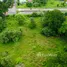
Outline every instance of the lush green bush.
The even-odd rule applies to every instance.
[[[43,15],[42,11],[41,13],[34,12],[31,14],[26,16],[31,17],[42,17]]]
[[[25,17],[23,15],[17,14],[15,17],[18,22],[19,25],[23,25],[25,20]]]
[[[65,53],[58,53],[57,56],[53,57],[50,58],[45,61],[47,62],[44,62],[42,67],[67,67],[67,54]]]
[[[67,52],[67,45],[65,46],[64,47],[64,51]]]
[[[48,0],[33,0],[33,3],[39,3],[41,5],[45,5],[46,4]]]
[[[64,22],[60,28],[59,29],[59,33],[62,34],[64,35],[62,36],[67,36],[67,22]]]
[[[38,3],[33,3],[34,8],[35,7],[39,7],[41,5]]]
[[[0,56],[0,67],[14,67],[14,64],[10,56],[8,54],[7,56],[5,55],[6,56],[1,55],[4,53],[7,52],[8,53],[6,50],[5,52],[1,52],[3,53],[2,54],[1,53]]]
[[[31,21],[29,25],[29,28],[34,29],[36,26],[36,24],[33,17],[31,17],[30,20]]]
[[[60,29],[62,25],[62,22],[63,24],[65,20],[64,16],[63,12],[62,14],[59,10],[52,10],[54,11],[49,11],[45,13],[43,21],[43,27],[47,27],[52,30],[52,32],[54,31],[56,35],[57,34],[58,34],[59,27]],[[53,33],[52,33],[52,34],[53,34]]]
[[[49,27],[45,27],[43,28],[41,33],[46,36],[55,36],[56,35],[54,30],[53,32],[52,29],[48,28]]]
[[[31,17],[41,17],[43,15],[41,13],[37,13],[35,12],[31,14]]]
[[[6,23],[2,18],[1,16],[0,18],[0,32],[2,32],[2,30],[6,27]]]
[[[38,15],[35,11],[34,13],[32,13],[31,17],[38,17]]]
[[[8,43],[18,41],[21,37],[22,33],[19,29],[19,32],[18,30],[16,31],[5,31],[0,37],[0,42],[3,43]]]
[[[65,12],[65,16],[67,16],[67,12]]]
[[[5,13],[7,12],[9,7],[13,6],[14,2],[14,0],[1,0],[3,1],[0,0],[0,16],[1,16]]]
[[[27,7],[31,8],[33,4],[31,2],[27,2],[26,5]]]

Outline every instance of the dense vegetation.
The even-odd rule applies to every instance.
[[[47,36],[49,36],[54,35],[54,36],[58,34],[60,34],[59,31],[59,30],[62,26],[63,22],[64,24],[65,18],[63,13],[62,13],[58,10],[53,10],[55,11],[50,11],[46,12],[43,20],[43,27],[44,27],[42,31],[43,34]]]
[[[1,33],[6,26],[6,21],[1,18],[3,17],[0,17],[0,31]]]
[[[11,31],[5,31],[0,37],[0,42],[4,43],[5,44],[6,43],[15,42],[19,40],[21,38],[22,32],[17,30],[18,31],[13,31],[15,30]]]
[[[29,8],[27,7],[36,8],[54,8],[67,7],[66,0],[34,0],[31,2],[30,2],[27,0],[26,4],[25,2],[24,4],[19,2],[18,8]]]
[[[57,10],[53,10],[55,11],[49,11],[45,13],[42,14],[44,15],[38,13],[34,13],[30,15],[22,15],[18,14],[14,15],[10,15],[6,16],[4,23],[5,21],[6,23],[6,27],[1,31],[0,36],[0,54],[1,52],[0,59],[0,66],[3,67],[10,67],[21,66],[25,67],[23,66],[30,67],[49,67],[49,66],[53,67],[57,66],[55,67],[62,67],[67,66],[67,43],[65,38],[66,38],[66,35],[65,36],[64,38],[60,37],[60,35],[62,35],[67,34],[66,33],[67,25],[66,27],[67,22],[67,18],[64,14]],[[47,32],[46,35],[51,34],[50,36],[52,37],[47,37],[41,34],[41,33],[43,29],[47,29],[48,30],[48,34]],[[1,21],[3,20],[1,17]],[[1,22],[0,26],[2,24]],[[46,30],[43,31],[46,32]],[[59,35],[58,37],[56,36]],[[56,33],[57,32],[59,33]]]

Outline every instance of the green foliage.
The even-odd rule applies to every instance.
[[[2,32],[2,30],[6,27],[6,23],[2,18],[1,16],[0,18],[0,32]]]
[[[67,52],[67,45],[65,46],[64,47],[64,52]]]
[[[65,53],[60,54],[62,53],[58,53],[56,57],[52,57],[47,60],[45,64],[45,62],[43,63],[43,67],[66,67],[67,65],[67,54]]]
[[[59,29],[59,33],[65,35],[63,36],[67,36],[67,22],[64,22],[60,28]]]
[[[20,3],[20,0],[17,0],[17,4],[19,7]]]
[[[33,12],[31,16],[34,17],[38,17],[38,14],[34,12],[34,14]]]
[[[19,25],[23,25],[25,21],[25,17],[23,15],[17,14],[15,17],[18,22]]]
[[[35,12],[34,11],[31,15],[31,17],[41,17],[41,14],[39,14]]]
[[[33,3],[34,8],[35,7],[39,7],[41,5],[38,3]]]
[[[1,55],[0,60],[0,67],[14,67],[14,62],[13,64],[12,60],[9,55],[5,56]],[[6,52],[7,52],[7,51],[6,50]]]
[[[46,67],[48,66],[44,66],[45,62],[46,61],[47,61],[47,57],[50,57],[45,55],[48,55],[49,53],[52,54],[62,51],[62,52],[67,50],[65,46],[64,48],[63,45],[67,45],[67,43],[64,39],[62,40],[61,38],[57,37],[51,37],[47,38],[49,37],[44,37],[40,34],[41,28],[41,22],[40,22],[42,18],[43,17],[34,17],[34,21],[36,22],[37,26],[34,30],[29,29],[27,25],[30,23],[30,17],[27,17],[25,14],[26,20],[26,25],[22,26],[21,25],[21,29],[23,29],[23,30],[22,34],[25,35],[20,37],[23,37],[21,41],[19,42],[17,42],[13,41],[16,43],[10,43],[10,42],[6,44],[1,44],[0,42],[0,53],[4,51],[7,51],[8,51],[10,55],[8,56],[12,58],[13,62],[11,63],[11,61],[8,60],[8,63],[6,60],[6,63],[4,62],[4,65],[6,65],[6,66],[3,67],[10,67],[10,66],[12,67],[12,66],[11,64],[15,63],[15,65],[18,63],[18,66],[22,64],[19,63],[21,63],[21,61],[24,66],[21,67],[27,66],[25,67]],[[15,31],[16,28],[16,31],[19,31],[17,30],[19,26],[17,25],[17,21],[14,16],[15,15],[6,17],[7,26],[7,30],[8,28],[10,32],[16,32]],[[52,64],[54,63],[54,65],[56,65],[56,66],[53,67],[58,67],[55,63],[54,62],[55,61],[52,61],[53,63],[51,63],[51,61],[50,59],[50,63],[46,62],[48,63],[45,65],[50,64],[48,67],[52,67]],[[6,29],[1,33],[0,32],[0,36],[1,34],[5,36]],[[9,34],[12,35],[9,37],[14,38],[11,36],[14,36],[13,33]],[[3,56],[7,55],[8,53],[6,52],[6,55],[4,52]],[[0,64],[1,65],[0,67],[3,65],[3,64]],[[13,67],[16,67],[14,65]],[[0,57],[1,59],[1,55]],[[44,63],[42,63],[43,61]],[[13,31],[10,31],[11,30]],[[65,58],[65,55],[64,56]],[[7,65],[6,64],[7,63]]]
[[[15,31],[5,31],[0,37],[0,42],[5,44],[6,43],[14,42],[18,41],[21,37],[22,33],[21,30],[17,31],[19,30]]]
[[[64,23],[65,19],[63,13],[62,13],[58,10],[52,10],[54,11],[49,11],[45,13],[45,16],[43,20],[43,25],[44,27],[48,27],[50,29],[56,33],[54,34],[58,34],[58,32],[59,28],[63,25],[61,24]]]
[[[41,13],[33,12],[33,13],[26,16],[31,17],[42,17],[43,15],[42,11]]]
[[[67,12],[65,12],[65,16],[67,16]]]
[[[1,2],[0,0],[0,15],[6,12],[7,10],[8,12],[8,8],[13,5],[13,1],[15,0],[4,0]]]
[[[27,7],[31,8],[32,7],[32,3],[31,2],[27,2],[26,5]]]
[[[39,3],[41,6],[41,4],[44,5],[46,4],[47,0],[33,0],[33,3]]]
[[[43,28],[41,33],[46,36],[55,36],[56,35],[54,30],[53,32],[52,29],[48,28],[49,27],[45,27]]]
[[[14,66],[11,60],[9,59],[3,58],[5,59],[2,59],[0,63],[0,67],[13,67]]]
[[[31,17],[30,20],[31,21],[29,25],[29,28],[34,29],[36,26],[36,24],[33,17]]]

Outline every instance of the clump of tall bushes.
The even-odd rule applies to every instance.
[[[63,24],[65,20],[65,16],[64,15],[61,11],[57,10],[52,10],[54,11],[47,11],[44,16],[43,21],[43,26],[42,33],[47,36],[55,36],[62,33],[59,32],[59,30],[62,26],[62,24]]]
[[[6,43],[14,42],[18,41],[21,37],[22,35],[22,31],[20,30],[16,30],[12,31],[8,30],[4,32],[0,35],[0,42],[5,44]]]

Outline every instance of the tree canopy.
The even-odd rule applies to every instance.
[[[14,0],[2,0],[4,1],[0,1],[0,16],[2,16],[2,14],[6,12],[7,10],[8,12],[8,8],[12,6],[14,2]]]
[[[45,13],[43,23],[44,29],[43,30],[45,35],[46,32],[46,35],[49,31],[51,35],[54,35],[54,32],[56,34],[60,33],[58,31],[60,27],[61,29],[61,27],[65,20],[64,15],[61,11],[57,10],[52,10],[54,11],[49,11]],[[45,29],[45,27],[46,27],[46,28]]]

